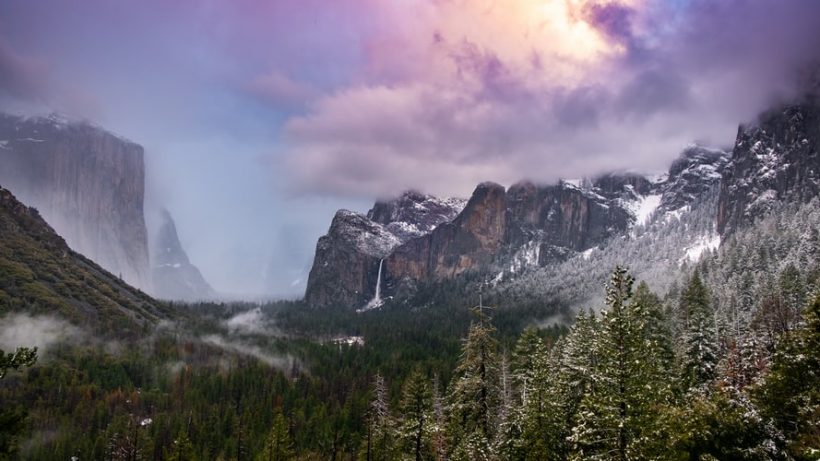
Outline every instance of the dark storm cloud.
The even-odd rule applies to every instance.
[[[583,12],[585,19],[592,25],[605,33],[606,35],[619,42],[627,42],[631,41],[633,37],[632,30],[632,21],[636,11],[631,7],[615,3],[606,3],[604,4],[592,4],[587,6]]]
[[[479,35],[451,35],[436,22],[416,45],[422,50],[432,42],[433,51],[417,64],[398,60],[394,52],[381,61],[381,69],[393,61],[409,78],[355,85],[324,97],[308,114],[290,120],[285,131],[291,144],[290,165],[300,189],[325,194],[380,196],[394,194],[407,187],[462,194],[479,180],[490,179],[509,183],[523,177],[549,182],[561,176],[583,176],[606,168],[661,169],[687,144],[696,139],[724,145],[732,141],[737,124],[748,120],[767,106],[796,95],[798,72],[816,63],[820,53],[820,2],[800,0],[761,2],[749,0],[701,0],[674,2],[657,0],[635,6],[622,2],[589,2],[572,13],[593,27],[605,41],[621,47],[621,51],[590,67],[582,60],[573,78],[544,77],[567,63],[565,52],[535,40],[524,64],[500,43],[485,40]],[[453,64],[454,77],[418,69],[446,68],[446,61],[435,60],[443,54]],[[438,15],[447,15],[449,2],[434,4]],[[457,22],[470,16],[458,9]],[[392,18],[401,23],[406,17]]]

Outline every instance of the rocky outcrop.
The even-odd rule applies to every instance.
[[[156,297],[171,300],[198,301],[212,299],[216,296],[215,292],[205,280],[196,266],[192,265],[180,242],[174,221],[170,214],[167,210],[162,210],[162,223],[153,242],[154,249],[152,262],[153,292]]]
[[[512,186],[508,192],[508,245],[515,249],[534,241],[543,247],[559,247],[574,251],[582,251],[601,242],[616,233],[627,229],[631,223],[631,215],[619,200],[624,193],[628,193],[630,189],[625,187],[628,183],[623,183],[620,191],[611,193],[614,199],[608,199],[599,193],[599,189],[583,189],[568,183],[563,182],[553,186],[537,187],[529,183],[522,183]],[[542,266],[546,261],[542,259],[538,263]]]
[[[413,191],[407,191],[395,200],[377,202],[367,215],[368,219],[383,225],[403,242],[415,237],[423,236],[433,231],[439,224],[452,221],[459,214],[466,204],[465,200],[457,198],[440,199],[434,196]]]
[[[537,186],[526,181],[506,189],[498,184],[484,183],[478,186],[460,213],[449,207],[430,206],[429,196],[409,192],[391,204],[377,204],[368,214],[369,219],[351,212],[341,211],[335,217],[328,234],[320,239],[306,294],[306,301],[313,306],[339,305],[349,307],[361,306],[373,297],[382,258],[383,294],[391,295],[425,282],[434,282],[455,277],[468,271],[518,261],[524,265],[536,266],[558,261],[602,242],[630,227],[636,220],[626,205],[625,197],[636,197],[635,188],[644,189],[645,184],[635,177],[613,178],[603,179],[607,191],[581,187],[566,182],[550,186]],[[407,239],[411,233],[400,233],[390,226],[402,222],[401,229],[424,229],[425,234]],[[608,198],[597,192],[608,192],[613,198]],[[420,216],[414,213],[424,209]]]
[[[750,223],[770,210],[779,202],[805,202],[817,196],[820,189],[820,109],[817,99],[810,97],[801,103],[764,113],[756,124],[739,127],[732,158],[723,175],[718,206],[717,227],[720,234],[725,236],[739,227]]]
[[[319,239],[307,286],[305,299],[308,304],[316,306],[357,306],[362,305],[374,295],[379,262],[383,258],[400,243],[397,237],[378,224],[357,213],[345,210],[341,210],[336,213],[327,234]]]
[[[502,186],[492,183],[483,183],[477,187],[464,209],[452,222],[440,225],[428,235],[411,240],[395,249],[385,262],[385,276],[389,285],[408,279],[415,281],[436,280],[453,277],[479,265],[491,262],[505,241],[506,229],[506,192]]]
[[[667,212],[678,210],[691,204],[719,184],[723,173],[730,159],[730,153],[723,150],[696,145],[691,145],[685,149],[672,164],[665,180],[657,187],[663,193],[660,205],[660,211]]]
[[[25,202],[35,207],[68,243],[73,248],[133,285],[145,289],[150,288],[150,280],[146,228],[143,212],[144,180],[143,151],[142,147],[89,124],[69,122],[53,116],[42,118],[24,118],[0,114],[0,181]]]
[[[386,257],[398,246],[414,238],[426,235],[438,226],[455,218],[464,207],[465,200],[451,198],[445,199],[410,191],[393,200],[377,202],[366,216],[346,210],[337,212],[326,235],[319,239],[312,267],[309,275],[305,298],[308,303],[315,306],[341,305],[346,307],[363,305],[373,298],[381,260]]]

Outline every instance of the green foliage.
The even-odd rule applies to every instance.
[[[450,437],[450,445],[453,449],[453,457],[457,459],[467,456],[477,459],[489,458],[493,453],[489,442],[495,435],[494,419],[498,410],[500,399],[500,365],[498,351],[498,343],[494,335],[495,329],[482,310],[476,309],[475,314],[477,318],[472,324],[462,347],[461,356],[452,381],[448,400]]]
[[[652,426],[656,424],[657,408],[670,399],[671,395],[663,361],[663,349],[657,342],[650,324],[651,317],[648,309],[640,303],[631,302],[633,279],[624,268],[616,268],[607,287],[607,309],[603,311],[598,332],[594,337],[595,360],[589,372],[590,384],[582,399],[572,432],[574,451],[572,459],[618,459],[623,460],[640,458],[643,448],[649,441]]]
[[[568,332],[530,328],[520,333],[502,308],[492,321],[480,310],[472,319],[463,304],[431,306],[417,312],[397,304],[364,314],[306,311],[300,303],[272,303],[259,308],[288,334],[284,337],[257,333],[230,334],[224,321],[257,305],[204,304],[174,307],[187,322],[187,329],[155,334],[136,343],[125,338],[116,353],[80,346],[49,349],[49,361],[0,381],[0,423],[16,427],[18,436],[0,437],[0,450],[10,453],[19,447],[21,459],[184,459],[545,460],[590,459],[811,459],[817,445],[820,307],[809,308],[805,322],[785,333],[768,373],[768,344],[749,330],[736,338],[730,330],[713,328],[715,315],[708,286],[691,276],[678,298],[671,319],[661,300],[642,283],[632,293],[633,278],[618,268],[607,287],[607,304],[602,315],[581,312]],[[263,356],[291,356],[293,362],[263,361],[197,339],[218,336]],[[806,277],[789,275],[771,286],[789,286],[793,293]],[[345,335],[363,336],[364,345],[339,344],[331,339]],[[710,355],[696,355],[694,345],[708,344]],[[708,376],[696,370],[705,363],[712,364]]]
[[[767,424],[744,395],[731,388],[717,390],[708,394],[698,393],[690,395],[682,405],[667,407],[662,413],[663,426],[654,442],[655,446],[649,451],[665,459],[697,460],[704,459],[760,460],[787,459],[785,455],[778,449],[779,435],[775,429]]]
[[[714,314],[711,308],[708,289],[703,285],[699,273],[695,271],[681,297],[680,308],[681,312],[685,313],[685,331],[682,340],[684,349],[683,356],[681,383],[684,391],[705,386],[715,379],[718,360],[718,353],[717,334],[714,327]]]
[[[431,440],[433,421],[433,395],[429,379],[417,367],[405,381],[402,392],[402,397],[399,409],[401,417],[398,433],[398,442],[404,458],[419,461],[426,459],[431,459],[433,449]]]
[[[762,383],[754,391],[754,395],[761,406],[765,415],[773,419],[774,423],[786,436],[790,441],[790,448],[796,459],[820,459],[820,293],[806,307],[804,316],[805,322],[799,329],[784,336],[778,345],[770,371]]]
[[[9,370],[17,370],[22,367],[30,367],[37,361],[37,348],[30,348],[20,347],[13,353],[6,353],[0,348],[0,379],[4,378]]]
[[[295,453],[287,422],[284,416],[281,412],[277,412],[274,418],[273,424],[269,434],[264,444],[262,452],[256,457],[257,461],[287,461],[295,458]]]

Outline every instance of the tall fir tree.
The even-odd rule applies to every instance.
[[[492,443],[496,430],[495,423],[500,399],[500,369],[497,341],[494,337],[495,329],[492,325],[489,318],[482,309],[474,309],[476,318],[471,324],[467,337],[463,342],[461,354],[451,385],[448,408],[450,413],[449,431],[451,452],[451,459],[457,460],[462,459],[480,460],[493,458],[494,454]]]
[[[411,373],[404,383],[400,408],[401,420],[399,425],[398,440],[404,458],[417,461],[431,459],[433,454],[433,446],[431,438],[433,431],[433,395],[430,383],[426,376],[417,367]]]
[[[274,417],[273,424],[266,439],[261,453],[256,457],[257,461],[285,461],[293,459],[295,455],[293,444],[288,428],[287,420],[281,411],[277,411]]]
[[[658,408],[670,399],[671,393],[665,381],[665,373],[660,346],[652,340],[651,317],[643,305],[631,301],[634,280],[624,268],[616,267],[606,288],[606,310],[602,312],[599,331],[594,344],[597,362],[590,371],[591,386],[584,396],[572,432],[571,439],[574,445],[572,459],[614,459],[618,460],[639,459],[645,445],[650,444]]]
[[[367,414],[367,431],[364,442],[360,451],[359,459],[366,461],[386,461],[394,459],[394,432],[393,421],[390,414],[386,383],[381,374],[377,373],[374,380],[372,395]]]
[[[817,293],[804,311],[804,322],[798,329],[785,335],[779,342],[768,374],[762,382],[753,392],[755,399],[763,409],[764,415],[772,419],[788,440],[790,450],[795,459],[815,460],[820,459],[820,293]]]
[[[681,297],[681,311],[686,313],[686,327],[682,340],[683,350],[681,356],[681,383],[683,392],[695,389],[702,389],[714,380],[719,359],[719,354],[717,334],[714,327],[714,313],[711,306],[709,291],[702,281],[698,272],[695,270]]]

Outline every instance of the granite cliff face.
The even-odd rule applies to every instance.
[[[403,293],[418,285],[452,278],[471,270],[489,270],[502,276],[514,275],[528,268],[558,263],[612,241],[613,237],[633,238],[640,234],[633,227],[667,223],[694,210],[717,194],[718,204],[713,227],[709,227],[687,254],[698,248],[719,245],[720,238],[766,214],[780,203],[808,202],[818,196],[820,189],[820,106],[816,97],[807,97],[801,102],[764,113],[754,125],[740,126],[733,152],[693,145],[684,150],[663,176],[648,176],[628,173],[604,175],[593,180],[560,181],[557,185],[541,186],[524,181],[505,189],[497,184],[485,183],[478,186],[464,209],[453,218],[434,225],[414,226],[418,216],[404,215],[402,226],[415,229],[413,233],[404,233],[376,252],[354,252],[362,263],[355,265],[355,284],[351,285],[340,261],[358,261],[347,254],[334,255],[334,240],[320,240],[316,261],[333,268],[320,279],[312,273],[306,296],[308,303],[318,306],[336,305],[358,307],[371,299],[378,280],[382,282],[380,295],[387,296]],[[377,204],[369,215],[369,226],[389,226],[392,218],[401,215],[393,208]],[[327,285],[338,291],[352,285],[357,296],[339,296],[334,299],[315,295],[329,291]]]
[[[393,249],[415,237],[426,234],[437,226],[454,218],[464,206],[464,200],[450,199],[441,200],[435,197],[414,192],[408,192],[394,200],[377,202],[366,216],[343,209],[336,213],[327,234],[319,239],[307,286],[305,299],[310,304],[316,306],[338,305],[359,307],[373,298],[378,277],[380,261],[391,253]]]
[[[68,122],[57,117],[24,118],[0,114],[0,181],[25,202],[37,208],[44,217],[66,240],[70,246],[134,286],[150,290],[150,280],[146,229],[143,211],[144,183],[143,151],[142,147],[89,124]]]
[[[689,205],[720,183],[724,171],[731,157],[731,153],[720,149],[693,145],[686,148],[672,164],[665,180],[660,184],[659,189],[663,194],[660,206],[661,211],[675,211]]]
[[[764,113],[756,124],[739,127],[732,159],[723,175],[718,206],[717,227],[721,235],[729,234],[739,227],[750,223],[767,212],[779,202],[806,202],[817,196],[820,191],[820,113],[820,105],[816,98],[811,97],[802,102]]]
[[[369,220],[383,225],[403,242],[415,237],[426,235],[441,223],[452,221],[465,206],[466,200],[455,198],[439,199],[433,196],[409,190],[394,200],[377,202],[367,215]]]
[[[388,283],[394,285],[407,279],[414,281],[435,280],[454,277],[478,265],[490,263],[503,244],[506,232],[506,192],[502,186],[492,183],[483,183],[477,187],[461,213],[451,222],[442,224],[427,235],[413,239],[396,248],[385,261],[385,276]]]
[[[381,296],[388,296],[409,292],[421,283],[435,282],[456,277],[470,270],[499,270],[512,273],[560,262],[605,243],[614,237],[627,235],[633,226],[649,224],[653,217],[665,213],[679,213],[706,192],[715,188],[729,155],[718,149],[690,146],[675,161],[667,174],[657,178],[630,173],[604,175],[593,180],[562,181],[554,185],[539,186],[529,182],[520,182],[506,189],[498,184],[484,183],[478,186],[465,206],[437,208],[428,204],[447,202],[411,192],[390,203],[377,203],[366,217],[350,212],[338,212],[329,233],[320,239],[306,294],[308,304],[315,306],[361,307],[373,299],[376,285],[381,280]]]
[[[156,297],[163,299],[190,301],[200,301],[214,298],[216,294],[209,284],[205,281],[197,267],[191,264],[188,257],[179,240],[175,223],[168,210],[162,210],[162,222],[153,244],[154,250],[152,261],[153,293]]]

